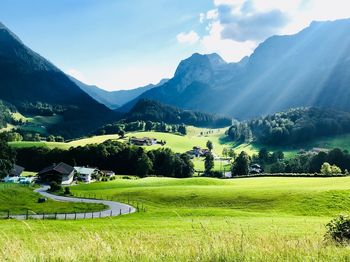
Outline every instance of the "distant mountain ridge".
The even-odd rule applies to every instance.
[[[151,84],[141,87],[133,89],[127,90],[107,91],[98,87],[94,85],[88,85],[70,76],[71,80],[77,84],[81,89],[97,101],[105,105],[111,109],[116,109],[141,95],[143,93],[153,88],[164,84],[169,79],[162,79],[157,85]]]
[[[163,85],[147,91],[134,100],[123,106],[120,110],[125,112],[131,109],[139,99],[151,99],[186,109],[217,113],[234,117],[240,119],[244,119],[285,110],[291,108],[305,106],[315,106],[350,111],[350,33],[350,18],[336,21],[320,22],[314,22],[308,27],[295,35],[281,36],[273,36],[258,46],[252,55],[243,59],[238,63],[227,63],[216,54],[206,55],[195,54],[180,63],[173,78]]]
[[[24,104],[41,102],[64,108],[63,113],[64,123],[60,123],[59,127],[53,128],[52,132],[61,134],[67,137],[78,136],[93,130],[97,127],[109,121],[113,121],[117,118],[117,114],[103,105],[97,102],[85,93],[60,70],[47,60],[24,45],[20,39],[6,27],[0,23],[0,99],[10,103],[19,108]]]

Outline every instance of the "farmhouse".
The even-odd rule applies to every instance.
[[[52,182],[54,181],[63,185],[70,185],[73,181],[75,171],[73,167],[62,162],[58,164],[54,164],[50,166],[45,168],[38,173],[38,177],[39,181],[43,183]]]
[[[133,137],[130,139],[130,143],[134,145],[141,146],[150,146],[156,144],[157,144],[157,139],[153,138],[146,137],[142,138],[139,138]]]
[[[110,178],[115,176],[115,172],[114,171],[106,170],[102,170],[101,172],[104,177]]]
[[[261,166],[257,164],[252,164],[249,169],[249,173],[252,174],[259,174],[263,172],[263,170]]]
[[[92,182],[94,178],[96,178],[98,175],[100,171],[96,168],[84,167],[77,166],[73,168],[77,174],[81,179],[83,182],[88,183]]]
[[[194,157],[202,157],[206,156],[209,152],[209,150],[207,149],[203,149],[200,147],[195,146],[192,150],[187,151],[187,154]]]
[[[25,169],[25,168],[22,167],[17,165],[14,165],[10,172],[3,180],[7,183],[15,183],[19,181],[20,176]]]

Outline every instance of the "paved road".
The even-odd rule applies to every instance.
[[[117,216],[136,212],[135,208],[129,205],[117,202],[104,200],[91,199],[81,198],[67,197],[54,195],[47,192],[50,186],[44,186],[34,191],[40,194],[44,197],[49,198],[56,201],[67,202],[88,203],[92,203],[103,204],[109,207],[108,209],[100,212],[81,213],[61,214],[52,214],[48,215],[38,214],[33,214],[29,213],[29,218],[40,219],[52,219],[54,218],[62,220],[68,219],[72,220],[73,219],[87,219],[104,217]],[[23,220],[26,219],[26,215],[10,215],[11,218]]]

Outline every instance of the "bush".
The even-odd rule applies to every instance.
[[[62,190],[62,186],[56,182],[54,181],[49,184],[50,186],[49,192],[50,190],[50,192],[54,192],[61,191]]]
[[[207,172],[203,175],[206,177],[219,178],[223,178],[223,173],[219,171],[209,171],[211,172]]]
[[[348,242],[350,241],[350,216],[348,215],[340,215],[339,217],[335,218],[329,222],[326,226],[328,230],[327,232],[327,236],[339,243],[343,243]]]
[[[64,194],[67,195],[71,195],[70,187],[65,187],[64,190]]]

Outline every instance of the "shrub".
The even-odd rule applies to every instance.
[[[62,186],[56,182],[54,181],[49,184],[50,186],[50,190],[48,191],[52,192],[62,191],[60,190],[62,190]]]
[[[322,165],[321,169],[321,173],[327,176],[333,176],[331,175],[341,174],[342,172],[342,171],[338,166],[334,165],[330,165],[330,164],[326,162]]]
[[[64,190],[64,194],[67,195],[71,195],[70,187],[65,187]]]
[[[350,216],[348,215],[340,215],[339,217],[335,218],[329,222],[326,226],[328,230],[327,231],[327,236],[330,237],[337,242],[342,243],[349,242],[350,240]]]

